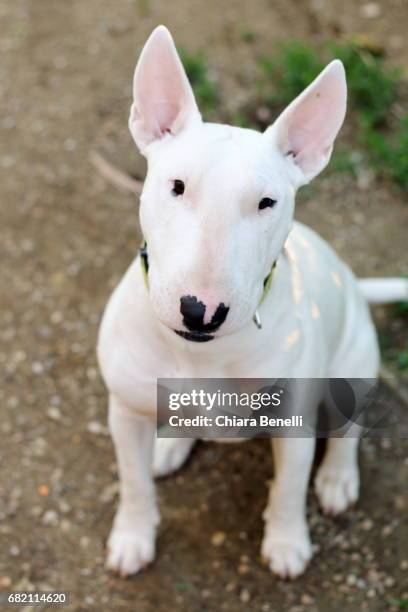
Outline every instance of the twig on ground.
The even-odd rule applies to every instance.
[[[95,151],[91,151],[90,156],[90,160],[93,165],[106,180],[123,192],[137,194],[135,195],[140,195],[143,183],[140,181],[131,177],[131,176],[114,166],[101,155]]]

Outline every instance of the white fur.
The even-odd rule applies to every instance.
[[[151,468],[156,404],[156,378],[161,377],[376,377],[379,365],[377,339],[368,308],[353,274],[320,237],[293,219],[295,190],[316,175],[327,163],[345,112],[346,92],[344,69],[339,61],[332,62],[264,134],[229,126],[203,123],[169,32],[162,25],[153,32],[143,51],[134,76],[134,98],[129,123],[132,134],[148,161],[148,171],[141,200],[140,217],[149,252],[149,289],[145,286],[139,258],[135,259],[110,299],[101,325],[98,353],[101,369],[110,394],[110,423],[118,460],[121,482],[121,501],[109,541],[108,567],[123,574],[135,573],[153,558],[157,514]],[[305,515],[305,500],[315,441],[308,439],[274,439],[275,477],[264,516],[266,524],[262,553],[273,572],[293,578],[304,570],[312,552]],[[316,478],[316,490],[325,512],[339,513],[358,498],[357,439],[329,439],[328,451]],[[229,306],[228,316],[210,343],[191,343],[173,332],[184,328],[179,299],[184,295],[197,295],[207,306],[204,322],[208,322],[220,302]],[[190,440],[157,440],[154,462],[155,473],[162,476],[180,467],[194,442]],[[264,279],[277,259],[270,291],[258,309],[263,327],[259,331],[251,321],[261,299]],[[185,181],[184,195],[175,198],[171,193],[174,179]],[[278,201],[274,208],[258,211],[258,202],[266,196]]]

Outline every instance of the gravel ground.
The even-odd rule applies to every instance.
[[[144,166],[131,145],[126,126],[133,66],[143,40],[158,21],[168,24],[181,44],[190,49],[204,48],[219,85],[224,107],[232,110],[243,102],[253,82],[255,56],[273,49],[286,35],[312,40],[361,32],[382,42],[392,63],[407,66],[408,48],[405,35],[407,10],[404,0],[374,3],[281,0],[225,3],[179,0],[173,3],[145,0],[69,2],[17,0],[11,4],[0,0],[0,97],[1,113],[0,165],[1,169],[0,276],[0,466],[0,589],[62,589],[70,592],[70,610],[196,611],[365,610],[399,609],[391,600],[408,598],[407,443],[401,440],[365,440],[361,452],[363,489],[360,505],[337,521],[322,517],[311,492],[309,510],[316,555],[306,575],[294,583],[279,582],[260,564],[261,513],[266,501],[266,486],[273,473],[267,441],[254,441],[239,447],[199,444],[185,470],[158,485],[162,513],[157,562],[139,576],[126,582],[109,576],[103,570],[104,546],[116,502],[117,480],[113,451],[106,429],[106,395],[96,365],[94,348],[99,320],[106,300],[139,247],[137,205],[132,197],[118,193],[96,174],[89,162],[90,150],[101,150],[120,166],[142,176]],[[372,183],[368,189],[359,188],[349,176],[324,175],[301,200],[297,216],[322,232],[361,276],[408,272],[406,241],[408,210],[401,194],[388,185]],[[250,44],[243,44],[242,28],[249,23],[256,39]],[[404,341],[401,327],[393,328],[396,343]],[[379,311],[383,327],[394,325]],[[388,394],[390,405],[399,402]]]

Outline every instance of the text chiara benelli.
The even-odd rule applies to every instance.
[[[241,417],[234,415],[219,415],[214,418],[206,415],[197,415],[193,417],[186,417],[172,414],[169,418],[169,425],[173,427],[211,427],[214,425],[218,427],[299,427],[303,427],[303,416],[299,415],[295,415],[286,418],[268,417],[268,415],[261,414],[256,417]]]

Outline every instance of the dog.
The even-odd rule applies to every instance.
[[[347,94],[345,72],[341,61],[332,61],[265,132],[203,122],[196,101],[169,31],[162,25],[154,30],[143,49],[135,71],[129,129],[149,166],[140,201],[140,220],[146,246],[132,264],[109,300],[100,328],[98,354],[101,371],[109,393],[109,426],[115,447],[120,478],[120,501],[108,542],[107,568],[124,576],[135,574],[154,559],[158,514],[153,477],[170,474],[182,465],[195,442],[190,439],[156,439],[156,378],[250,378],[377,377],[380,363],[378,344],[367,301],[393,301],[407,296],[407,283],[404,279],[357,280],[324,240],[307,227],[293,220],[296,190],[319,174],[329,161],[335,139],[345,118]],[[294,578],[304,571],[313,553],[305,513],[305,500],[315,447],[315,439],[275,438],[272,442],[276,472],[264,515],[265,529],[261,552],[273,573],[285,578]],[[316,475],[315,488],[321,507],[327,513],[338,514],[357,501],[359,488],[358,438],[329,438],[326,453]]]

